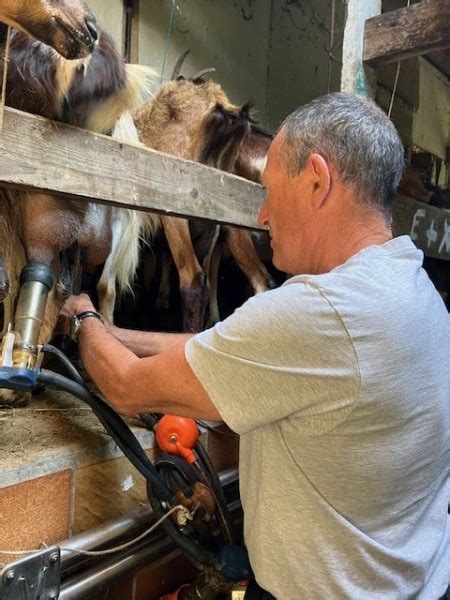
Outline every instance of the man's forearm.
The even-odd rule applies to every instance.
[[[80,355],[84,365],[92,379],[106,399],[118,410],[124,414],[132,415],[144,412],[160,412],[195,418],[221,420],[221,416],[211,401],[207,393],[186,362],[183,341],[154,356],[139,358],[129,349],[122,345],[98,320],[90,318],[83,321],[79,336]]]
[[[186,359],[185,350],[186,342],[193,336],[189,334],[171,334],[138,332],[116,328],[110,323],[103,324],[95,318],[86,318],[81,323],[79,331],[79,348],[82,361],[93,381],[105,397],[118,411],[128,415],[134,415],[143,412],[159,412],[179,415],[197,419],[222,420],[220,415],[207,392],[193,372]],[[84,312],[95,310],[88,295],[82,294],[78,296],[71,296],[66,302],[61,312],[63,318],[70,319]]]
[[[124,329],[114,326],[109,326],[109,330],[112,335],[130,350],[139,357],[143,357],[154,356],[174,346],[182,341],[186,341],[191,338],[194,334],[173,333],[153,332],[139,331]]]

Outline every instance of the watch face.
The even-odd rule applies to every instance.
[[[79,322],[76,316],[74,316],[70,321],[70,328],[69,335],[72,339],[76,341],[78,333],[79,327]]]

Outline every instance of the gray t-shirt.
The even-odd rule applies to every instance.
[[[187,360],[228,426],[241,435],[240,482],[245,539],[258,584],[281,600],[318,599],[436,599],[443,595],[450,580],[450,523],[448,519],[450,447],[450,318],[442,301],[421,266],[423,257],[406,235],[379,246],[365,248],[335,270],[323,275],[302,275],[291,278],[281,288],[255,296],[223,322],[191,339],[186,348]]]

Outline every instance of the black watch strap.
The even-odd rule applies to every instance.
[[[95,311],[88,310],[83,312],[76,315],[72,318],[71,327],[71,333],[70,337],[76,341],[77,340],[81,324],[85,319],[91,317],[96,319],[103,323],[103,318],[100,314]]]

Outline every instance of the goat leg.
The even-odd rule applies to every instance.
[[[171,264],[170,255],[164,251],[161,258],[161,275],[158,296],[156,302],[156,307],[160,310],[168,310],[170,305],[170,276]]]
[[[185,219],[170,217],[161,217],[162,224],[172,256],[178,272],[183,315],[183,331],[190,332],[197,332],[203,330],[208,300],[206,276],[201,267],[194,250],[189,229],[189,222]]]
[[[0,257],[0,304],[2,303],[3,320],[3,324],[1,330],[1,335],[0,340],[4,336],[8,328],[11,316],[10,304],[9,299],[9,289],[10,289],[8,273],[3,262],[2,257]]]
[[[254,246],[250,231],[242,229],[230,227],[226,227],[226,237],[229,248],[238,265],[244,273],[251,285],[255,294],[275,287],[275,283],[260,259]]]
[[[215,245],[209,264],[208,273],[209,297],[209,317],[207,325],[208,327],[212,327],[216,323],[220,321],[220,314],[218,300],[218,284],[219,268],[223,253],[223,244],[221,243]]]

